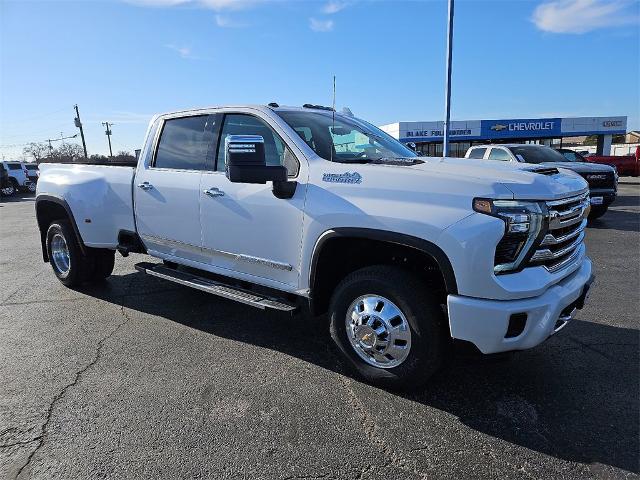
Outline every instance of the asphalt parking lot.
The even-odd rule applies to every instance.
[[[317,319],[269,314],[137,273],[132,266],[144,256],[117,257],[115,274],[102,286],[73,291],[61,286],[41,257],[32,195],[0,200],[0,478],[276,478],[281,479],[542,478],[636,478],[639,472],[639,385],[640,179],[622,179],[618,200],[605,216],[588,227],[587,244],[598,275],[588,303],[572,323],[541,346],[503,361],[461,354],[420,393],[400,394],[371,387],[351,377],[332,351],[325,325]]]

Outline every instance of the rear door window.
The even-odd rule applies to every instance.
[[[477,159],[482,159],[487,149],[485,148],[475,148],[471,150],[471,151],[468,158]]]
[[[208,144],[205,132],[209,115],[200,115],[166,120],[163,127],[159,141],[154,164],[155,168],[190,170],[204,170]]]

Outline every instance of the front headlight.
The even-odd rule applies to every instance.
[[[473,209],[477,212],[497,217],[503,220],[505,225],[505,232],[503,237],[496,247],[494,262],[494,270],[495,274],[509,273],[519,269],[530,252],[533,245],[540,234],[544,224],[545,208],[540,202],[509,200],[499,200],[476,198],[473,202]]]

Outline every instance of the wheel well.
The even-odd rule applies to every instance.
[[[394,242],[365,238],[343,237],[334,237],[326,241],[319,247],[320,251],[314,255],[311,282],[311,309],[314,314],[321,314],[327,311],[332,293],[338,283],[350,273],[361,268],[372,265],[394,265],[415,273],[427,284],[431,291],[442,304],[446,303],[446,297],[450,290],[447,285],[443,271],[438,261],[433,255],[418,248]]]
[[[70,221],[78,240],[81,249],[84,254],[84,244],[79,234],[73,217],[65,206],[61,201],[47,200],[37,200],[36,205],[36,215],[38,226],[40,231],[41,243],[43,258],[45,262],[49,262],[46,246],[46,235],[49,227],[53,221],[61,219],[66,219]]]

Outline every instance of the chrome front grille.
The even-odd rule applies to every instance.
[[[534,266],[543,266],[550,272],[558,271],[571,263],[577,256],[584,241],[590,198],[586,193],[581,195],[560,200],[547,202],[549,214],[548,230],[530,259],[530,264]]]

